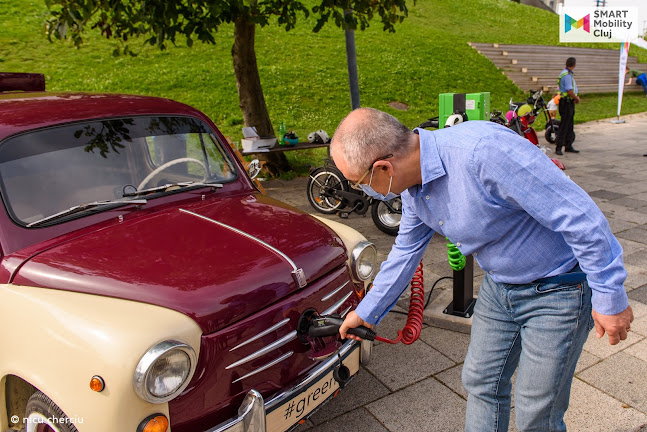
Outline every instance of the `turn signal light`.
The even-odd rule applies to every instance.
[[[165,432],[168,430],[169,422],[167,418],[162,414],[155,414],[150,416],[141,423],[136,432]]]
[[[97,392],[101,392],[105,387],[105,383],[103,379],[99,376],[95,375],[96,376],[93,376],[90,382],[90,387],[93,391]]]

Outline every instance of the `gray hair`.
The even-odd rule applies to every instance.
[[[353,111],[342,120],[334,134],[331,144],[331,149],[340,145],[339,149],[343,155],[349,168],[353,173],[360,174],[370,167],[375,160],[390,154],[395,156],[405,154],[412,146],[412,131],[390,114],[371,108],[360,108]]]

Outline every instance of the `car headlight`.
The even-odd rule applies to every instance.
[[[182,392],[188,384],[195,370],[196,364],[196,354],[192,347],[179,341],[170,340],[159,343],[151,348],[143,355],[136,368],[134,376],[134,389],[138,396],[151,403],[164,403],[170,401]]]
[[[351,260],[351,270],[355,278],[362,281],[369,280],[375,272],[377,260],[377,252],[375,247],[371,242],[365,241],[361,241],[352,249]]]

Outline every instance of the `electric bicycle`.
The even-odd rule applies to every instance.
[[[325,214],[337,214],[343,218],[348,218],[351,212],[364,216],[370,207],[372,219],[378,229],[387,234],[394,236],[398,233],[402,211],[402,202],[399,196],[389,201],[383,201],[371,198],[362,191],[351,188],[351,183],[334,164],[332,160],[325,160],[324,165],[311,171],[307,185],[307,198],[312,207],[319,212]]]

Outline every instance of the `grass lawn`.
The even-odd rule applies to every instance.
[[[558,44],[558,15],[505,0],[464,0],[459,3],[447,0],[418,0],[415,6],[411,2],[409,17],[391,34],[383,32],[378,22],[363,32],[355,32],[362,105],[374,107],[389,112],[411,127],[437,114],[438,93],[490,91],[492,107],[505,111],[510,97],[523,98],[522,92],[488,60],[469,47],[466,42]],[[0,0],[0,70],[10,72],[40,72],[46,75],[48,90],[75,90],[143,94],[167,97],[195,106],[211,117],[226,135],[237,141],[241,135],[242,115],[239,109],[230,49],[233,39],[233,26],[224,25],[216,36],[217,44],[213,46],[196,43],[192,49],[182,44],[162,52],[139,41],[128,42],[138,57],[112,57],[115,41],[105,40],[95,32],[87,33],[83,47],[78,51],[67,42],[49,43],[44,35],[43,22],[48,14],[43,0]],[[288,32],[274,25],[257,30],[256,47],[259,69],[270,116],[277,131],[281,120],[304,139],[311,130],[324,129],[331,135],[337,124],[350,109],[345,51],[344,32],[329,23],[317,34],[311,32],[316,20],[300,20],[296,29]],[[577,107],[576,123],[616,116],[617,94],[584,95],[582,104]],[[295,167],[317,165],[325,155],[325,149],[285,153]],[[622,114],[647,111],[647,99],[641,93],[625,94]],[[399,111],[389,107],[388,102],[402,102],[410,107],[408,111]],[[647,52],[632,46],[630,53],[647,62]],[[618,50],[615,44],[579,44]]]

